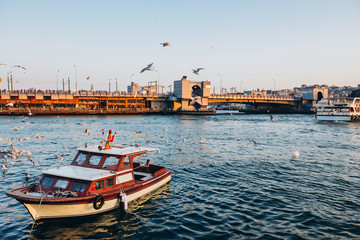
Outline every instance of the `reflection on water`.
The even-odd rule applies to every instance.
[[[124,238],[157,239],[209,239],[275,238],[279,239],[360,238],[360,176],[360,123],[319,123],[311,115],[274,115],[274,122],[266,115],[222,115],[218,116],[131,116],[30,117],[32,123],[16,132],[10,126],[21,125],[21,117],[0,117],[0,138],[13,139],[14,146],[21,150],[31,151],[33,160],[40,161],[35,168],[26,156],[11,160],[14,164],[2,178],[0,192],[4,196],[7,189],[38,181],[43,169],[70,164],[78,146],[99,144],[101,140],[101,129],[105,127],[118,132],[115,138],[116,145],[139,144],[160,149],[160,153],[149,156],[153,164],[165,166],[173,172],[171,182],[155,192],[130,204],[127,213],[119,209],[97,216],[43,223],[33,229],[33,239],[120,239]],[[0,233],[3,239],[27,239],[33,222],[24,206],[10,198],[3,196],[0,200]],[[4,139],[0,144],[0,149],[10,147]],[[59,161],[54,155],[59,153],[65,160]],[[91,132],[90,136],[85,133],[82,124]],[[15,137],[30,139],[20,143]],[[44,135],[41,139],[34,138],[36,133]],[[28,172],[31,176],[27,180],[23,172]],[[293,152],[299,152],[299,157],[294,158]]]

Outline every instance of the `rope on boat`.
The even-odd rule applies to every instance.
[[[32,236],[32,233],[34,226],[36,222],[37,216],[38,218],[38,213],[40,209],[40,207],[42,203],[43,198],[47,195],[45,194],[43,194],[40,200],[38,208],[34,219],[34,223],[33,223],[29,234],[29,238],[28,238],[29,240]]]
[[[56,190],[52,192],[52,194],[53,196],[58,198],[63,197],[63,198],[72,197],[76,197],[78,196],[76,192],[70,191],[66,191]]]
[[[128,207],[126,197],[127,196],[121,184],[121,182],[119,185],[120,189],[119,198],[118,196],[119,202],[120,207],[122,204],[123,202],[124,204],[124,209],[125,211]],[[116,171],[114,174],[116,180]],[[127,211],[124,212],[126,212],[125,216],[127,215]],[[139,167],[142,165],[138,166]],[[124,203],[123,201],[124,199]]]

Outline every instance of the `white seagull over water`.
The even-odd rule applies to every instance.
[[[139,72],[142,73],[145,71],[152,71],[153,69],[153,63],[149,64],[148,63],[147,67],[144,68]]]

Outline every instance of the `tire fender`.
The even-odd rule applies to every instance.
[[[93,204],[93,208],[97,210],[101,209],[104,204],[105,199],[104,196],[100,195],[97,195],[94,200]]]

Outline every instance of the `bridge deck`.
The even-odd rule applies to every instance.
[[[209,103],[249,103],[254,104],[252,103],[281,104],[295,105],[297,104],[302,100],[297,98],[292,97],[272,96],[260,96],[250,95],[228,94],[221,94],[223,95],[211,94],[208,100]]]

